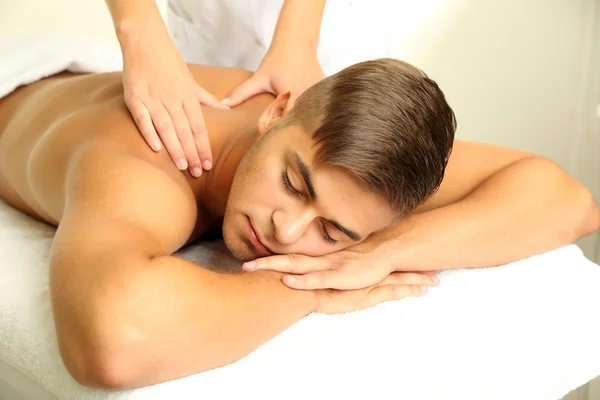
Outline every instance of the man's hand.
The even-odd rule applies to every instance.
[[[303,45],[290,45],[272,48],[268,51],[258,69],[252,77],[233,90],[229,97],[222,100],[222,104],[232,107],[241,103],[252,96],[265,92],[277,95],[287,91],[292,92],[295,96],[299,96],[312,85],[324,78],[324,74],[318,61],[315,50],[308,48],[302,50]]]
[[[310,290],[327,288],[348,290],[365,288],[379,283],[395,271],[392,249],[384,242],[369,241],[337,252],[322,256],[316,257],[294,254],[289,254],[266,257],[247,262],[243,265],[243,269],[247,271],[262,269],[271,270],[293,274],[284,276],[282,280],[289,288]],[[431,283],[437,283],[439,280],[436,275],[426,271],[425,275]]]
[[[365,289],[351,290],[321,289],[317,291],[318,305],[315,312],[327,314],[336,314],[350,312],[368,308],[384,302],[402,299],[411,296],[420,296],[426,294],[428,290],[428,286],[437,285],[429,280],[429,274],[425,273],[416,273],[396,272],[391,274],[379,283]]]
[[[154,151],[159,151],[163,143],[172,159],[180,170],[189,169],[193,176],[200,176],[203,168],[209,170],[212,166],[212,155],[200,104],[225,109],[229,108],[222,104],[211,94],[197,84],[176,48],[166,33],[161,31],[165,28],[156,25],[155,30],[149,29],[142,33],[135,45],[128,46],[122,45],[124,58],[124,81],[125,101],[137,126],[145,140]]]

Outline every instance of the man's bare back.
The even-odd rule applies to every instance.
[[[154,153],[143,140],[125,107],[120,73],[82,75],[60,74],[19,89],[0,101],[0,197],[11,205],[39,219],[58,226],[50,257],[50,289],[59,349],[65,365],[74,378],[86,385],[120,387],[142,386],[180,377],[228,363],[242,356],[315,309],[316,294],[291,290],[280,282],[281,274],[267,271],[254,274],[217,274],[170,254],[218,223],[238,162],[256,138],[259,115],[274,98],[270,95],[259,95],[230,111],[205,109],[204,113],[214,157],[213,169],[199,178],[178,170],[165,151]],[[203,87],[222,97],[251,74],[245,70],[191,66],[191,70]],[[212,320],[216,315],[221,317],[208,325],[200,322]],[[251,312],[245,311],[253,303]]]
[[[123,101],[122,73],[80,75],[69,73],[61,73],[17,90],[6,98],[0,100],[0,197],[16,208],[34,217],[57,226],[64,214],[69,173],[78,173],[77,163],[89,153],[101,147],[105,165],[97,165],[91,169],[119,168],[119,158],[110,154],[126,154],[156,167],[140,175],[130,168],[123,171],[134,182],[144,180],[153,181],[153,174],[160,174],[172,180],[173,188],[179,189],[189,205],[180,210],[192,210],[202,187],[206,184],[207,174],[195,179],[188,173],[182,173],[175,167],[165,151],[154,153],[142,139]],[[223,111],[212,109],[203,110],[211,140],[217,147],[221,141],[217,136],[235,134],[229,125],[222,124],[225,117],[228,121],[243,119],[245,123],[256,121],[272,97],[264,95],[252,99],[224,116]],[[252,75],[249,71],[190,65],[190,69],[200,84],[217,96],[221,96]],[[233,175],[236,163],[228,163],[224,171],[222,164],[219,169],[220,177]],[[199,235],[208,226],[206,221],[200,221],[194,236]],[[195,212],[184,216],[189,221],[195,220]]]

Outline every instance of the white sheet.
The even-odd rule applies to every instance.
[[[78,385],[67,373],[58,354],[48,291],[48,254],[54,231],[51,227],[36,222],[0,202],[0,360],[18,371],[22,371],[59,399],[192,399],[201,398],[220,399],[245,398],[278,399],[335,398],[375,398],[380,395],[411,399],[557,399],[600,374],[600,325],[597,319],[600,302],[600,268],[585,258],[575,245],[505,266],[486,269],[441,272],[441,285],[424,297],[383,304],[369,310],[337,316],[311,315],[238,362],[225,367],[171,382],[131,391],[92,390]],[[239,266],[223,250],[221,242],[187,248],[181,254],[190,259],[228,268]],[[10,380],[13,385],[31,392],[31,381],[26,379]],[[6,376],[6,368],[0,368],[0,375]]]
[[[40,398],[27,392],[32,388],[24,373],[58,399],[224,399],[243,398],[280,399],[375,398],[382,396],[411,399],[556,399],[600,374],[600,322],[597,317],[600,304],[600,268],[585,258],[577,246],[570,246],[505,266],[487,269],[447,271],[440,274],[441,284],[424,297],[383,304],[365,311],[336,316],[310,315],[241,360],[228,366],[167,383],[130,391],[93,390],[80,386],[68,375],[58,353],[48,290],[48,256],[54,230],[23,215],[0,202],[0,358],[2,378],[19,388],[24,398]],[[187,248],[181,255],[218,269],[240,267],[226,253],[219,242]],[[59,54],[67,65],[86,65],[63,56],[80,52],[94,58],[91,45],[63,47],[60,52],[45,52],[48,57]],[[44,75],[63,64],[49,64],[45,58]],[[27,72],[13,69],[29,79]],[[0,60],[8,56],[0,50]],[[0,75],[0,84],[8,81]]]

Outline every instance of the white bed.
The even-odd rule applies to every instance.
[[[600,304],[600,267],[586,259],[575,245],[501,267],[441,272],[441,285],[423,297],[382,304],[369,310],[337,316],[311,315],[238,362],[225,367],[171,382],[131,391],[109,391],[88,389],[76,383],[67,373],[58,354],[48,292],[48,255],[54,230],[0,203],[0,398],[8,400],[43,399],[190,399],[195,398],[228,399],[244,397],[268,399],[295,398],[374,398],[378,396],[413,399],[557,399],[600,374],[600,321],[596,318]],[[217,269],[237,268],[238,264],[228,256],[220,241],[187,248],[180,254],[190,259],[209,263]]]

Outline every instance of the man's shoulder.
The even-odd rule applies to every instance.
[[[189,69],[197,83],[220,100],[230,94],[234,89],[253,75],[253,72],[239,68],[219,67],[194,64],[188,64]]]
[[[185,243],[194,230],[199,218],[195,195],[183,174],[173,165],[168,155],[152,152],[149,148],[147,153],[120,141],[111,139],[112,134],[108,133],[107,139],[95,141],[81,150],[80,154],[72,160],[72,171],[67,179],[68,195],[67,204],[76,204],[78,208],[84,208],[86,213],[103,214],[107,220],[116,219],[124,219],[140,227],[143,231],[150,232],[162,241],[169,244],[169,249],[174,251]]]

